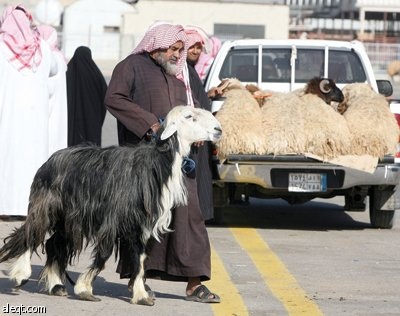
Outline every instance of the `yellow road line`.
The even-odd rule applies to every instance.
[[[237,241],[248,254],[264,279],[267,285],[276,298],[280,300],[290,315],[324,315],[316,304],[307,297],[307,295],[284,265],[264,241],[255,229],[245,228],[230,228]]]
[[[221,298],[221,303],[217,304],[211,304],[214,315],[219,316],[245,316],[249,315],[249,314],[241,296],[230,278],[228,273],[225,268],[222,261],[212,246],[211,251],[212,273],[211,280],[207,282],[211,291],[217,293]]]

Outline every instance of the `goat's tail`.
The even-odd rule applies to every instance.
[[[28,245],[26,236],[25,231],[25,224],[20,227],[15,229],[8,237],[4,239],[5,244],[3,246],[0,250],[0,262],[5,262],[6,260],[9,264],[8,269],[9,278],[15,281],[16,287],[20,287],[27,282],[32,272],[30,263],[32,252]]]
[[[30,199],[28,215],[24,224],[20,227],[15,229],[9,236],[4,239],[4,244],[0,250],[0,263],[5,262],[9,263],[8,271],[10,279],[15,280],[17,288],[27,282],[31,274],[31,265],[30,263],[32,254],[38,247],[44,243],[46,235],[49,229],[49,215],[46,210],[50,210],[47,198],[42,199],[37,197],[39,196],[35,193],[30,195]]]
[[[28,249],[27,243],[27,239],[25,235],[25,224],[18,228],[15,228],[13,232],[9,236],[4,239],[4,244],[0,251],[0,262],[10,261],[24,254]]]

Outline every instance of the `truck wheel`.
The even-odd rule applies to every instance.
[[[393,199],[395,191],[391,190],[383,190],[376,186],[374,186],[371,191],[369,199],[369,208],[370,220],[372,227],[377,228],[390,229],[393,227],[395,211],[392,207],[391,199]]]

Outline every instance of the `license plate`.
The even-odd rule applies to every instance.
[[[288,191],[293,192],[327,192],[327,178],[326,174],[312,173],[289,173],[289,180]]]

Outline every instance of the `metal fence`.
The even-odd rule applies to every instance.
[[[400,44],[375,43],[364,43],[365,48],[370,59],[374,71],[379,72],[386,72],[387,66],[390,62],[396,60],[400,60]]]

